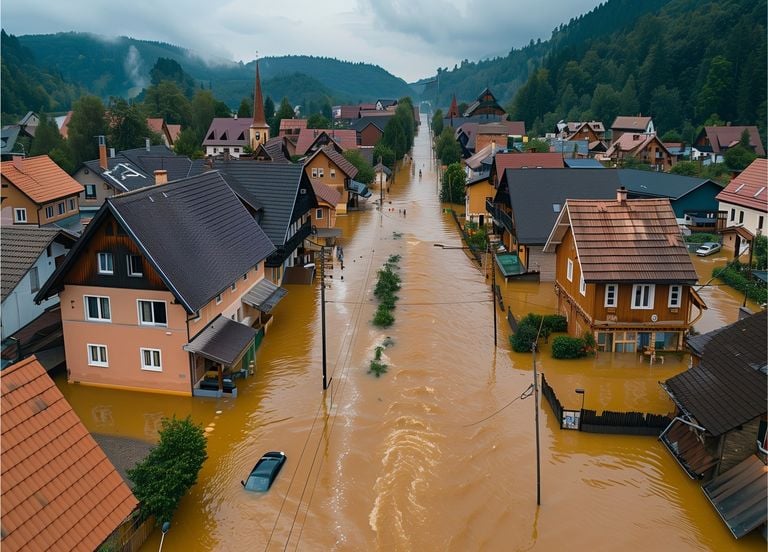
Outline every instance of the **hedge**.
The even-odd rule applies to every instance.
[[[747,297],[751,300],[761,305],[768,302],[768,289],[765,284],[759,281],[751,280],[749,276],[744,273],[740,264],[734,264],[721,268],[713,269],[712,276],[718,278],[733,288],[742,293],[746,292]]]
[[[554,338],[552,346],[552,357],[558,359],[573,359],[583,357],[587,355],[587,345],[584,339],[567,336],[558,336]]]

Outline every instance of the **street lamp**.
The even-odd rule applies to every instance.
[[[576,390],[575,388],[575,393],[579,394],[583,397],[582,398],[579,421],[579,430],[581,430],[581,428],[583,421],[584,408],[585,394],[585,390],[582,388],[577,388]]]
[[[170,528],[170,522],[166,521],[167,522],[164,522],[161,529],[162,533],[159,551],[160,552],[162,551],[163,543],[165,535],[168,531]]]

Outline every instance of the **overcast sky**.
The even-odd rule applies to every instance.
[[[247,62],[257,57],[299,54],[333,57],[344,60],[376,64],[409,82],[435,74],[437,67],[451,67],[465,59],[472,61],[508,53],[511,48],[525,45],[532,39],[548,39],[554,27],[599,5],[599,0],[549,0],[545,2],[510,0],[288,0],[283,2],[244,0],[135,0],[131,2],[114,2],[106,0],[69,0],[58,2],[47,0],[5,0],[0,9],[0,20],[6,32],[16,35],[76,31],[163,41],[190,49],[203,55],[220,56],[230,60]]]

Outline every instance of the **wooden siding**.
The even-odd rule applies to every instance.
[[[134,241],[126,234],[118,233],[119,225],[110,213],[106,218],[80,253],[67,274],[64,281],[64,285],[81,285],[111,288],[166,290],[166,286],[158,274],[143,255]],[[113,275],[98,274],[98,252],[110,252],[113,256]],[[127,255],[138,255],[142,257],[142,277],[128,276]],[[107,234],[110,230],[112,235]]]
[[[369,123],[362,131],[358,133],[358,140],[360,146],[375,146],[381,138],[383,134],[375,125]]]

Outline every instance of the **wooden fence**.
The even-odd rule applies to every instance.
[[[593,410],[584,409],[581,413],[580,431],[592,433],[632,435],[652,435],[657,436],[671,423],[672,419],[664,415],[635,412],[622,412],[604,411],[599,415]],[[549,404],[558,420],[562,429],[563,408],[554,391],[542,373],[542,394]]]
[[[467,245],[468,250],[471,254],[475,261],[482,267],[482,255],[484,251],[470,244],[468,234],[462,226],[456,213],[452,208],[450,211],[453,218],[461,234],[464,241]]]
[[[142,521],[137,509],[131,517],[124,521],[98,549],[99,552],[137,552],[149,537],[155,528],[155,518],[151,517]]]

